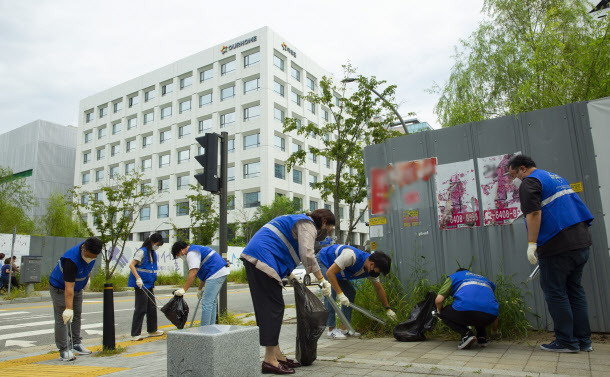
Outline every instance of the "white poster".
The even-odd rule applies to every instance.
[[[163,244],[157,251],[158,274],[162,275],[169,274],[174,272],[183,273],[183,261],[179,258],[174,260],[171,254],[171,244]],[[118,259],[120,252],[120,248],[116,248],[110,265],[112,267],[114,266],[116,261],[118,260],[118,266],[116,270],[118,273],[127,274],[130,272],[129,267],[135,253],[142,245],[142,242],[132,241],[128,241],[125,245],[124,253],[120,259]],[[104,267],[104,263],[102,259],[102,267]]]
[[[17,264],[19,265],[21,262],[21,256],[25,256],[29,255],[30,245],[30,235],[16,235],[14,250],[14,254],[17,258]],[[9,258],[11,254],[11,251],[13,235],[11,234],[0,234],[0,253],[5,254],[5,258]],[[3,265],[4,261],[1,261]]]
[[[437,165],[435,178],[437,194],[437,204],[439,225],[441,229],[454,229],[467,227],[480,226],[479,211],[479,205],[477,197],[476,176],[474,168],[474,160],[471,159],[466,161]]]
[[[378,238],[383,237],[383,225],[371,225],[373,226],[369,226],[369,238],[377,237]]]
[[[485,226],[494,225],[505,225],[510,224],[522,214],[520,207],[519,192],[518,188],[513,183],[513,179],[508,173],[508,161],[516,154],[520,154],[520,152],[513,154],[509,154],[487,157],[478,159],[479,178],[481,187],[483,213]]]

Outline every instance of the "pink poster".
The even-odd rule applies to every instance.
[[[478,159],[479,178],[481,187],[483,213],[485,226],[494,225],[505,225],[510,224],[522,214],[520,207],[519,194],[519,190],[513,183],[513,179],[508,173],[508,169],[507,164],[511,157],[521,152],[513,154],[509,154],[487,157]]]
[[[436,168],[436,174],[435,178],[437,194],[437,203],[439,224],[440,228],[445,230],[452,229],[480,226],[479,211],[479,206],[477,195],[476,177],[473,160],[467,160],[448,164],[438,165]]]

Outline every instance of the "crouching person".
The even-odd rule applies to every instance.
[[[352,309],[349,304],[355,300],[356,292],[350,280],[365,278],[369,279],[373,285],[379,299],[386,310],[387,316],[396,321],[396,315],[390,308],[385,291],[379,279],[381,273],[386,275],[390,272],[391,258],[381,251],[371,254],[348,245],[335,244],[321,249],[318,255],[322,273],[328,280],[332,287],[332,299],[336,300],[338,298],[341,304],[341,310],[347,320],[351,322]],[[329,302],[329,298],[325,296],[324,301],[326,307],[329,311],[327,325],[329,329],[326,337],[337,340],[346,340],[347,330],[343,323],[340,330],[335,328],[336,324],[335,311]],[[361,334],[357,333],[351,335],[358,336]]]
[[[466,349],[470,347],[476,342],[482,347],[486,346],[488,342],[485,328],[490,325],[496,320],[499,313],[499,305],[494,294],[496,285],[484,277],[473,273],[466,269],[460,268],[446,279],[438,294],[435,302],[439,316],[446,325],[461,335],[462,339],[457,349]],[[446,298],[451,295],[455,298],[452,305],[443,308],[443,303]],[[476,336],[468,327],[473,326],[476,331]]]
[[[179,257],[187,262],[189,273],[184,287],[175,291],[173,295],[180,296],[184,295],[191,286],[196,276],[199,277],[200,281],[197,296],[201,300],[201,326],[216,324],[216,319],[218,302],[217,298],[222,286],[226,281],[229,270],[227,262],[223,259],[221,255],[209,247],[191,244],[190,247],[185,241],[177,241],[172,247],[172,255],[174,259]]]
[[[92,237],[65,252],[53,270],[49,278],[50,288],[50,293],[53,303],[55,323],[54,329],[56,345],[60,352],[60,360],[65,361],[75,360],[75,354],[88,355],[93,353],[82,345],[81,331],[82,291],[86,286],[97,257],[101,251],[103,244],[98,238]],[[68,331],[66,325],[70,321],[72,343],[68,345]]]

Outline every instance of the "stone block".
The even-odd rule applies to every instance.
[[[213,377],[260,376],[261,370],[261,364],[259,354],[259,327],[250,326],[210,325],[167,332],[167,376],[176,377],[197,377],[202,376]]]

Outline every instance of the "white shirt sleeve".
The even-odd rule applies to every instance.
[[[189,270],[194,269],[198,269],[200,268],[201,260],[201,256],[200,252],[196,251],[189,251],[186,256],[188,268]]]
[[[135,253],[132,259],[137,261],[137,265],[140,265],[142,261],[144,258],[144,252],[142,249],[138,249]]]
[[[356,256],[355,252],[352,250],[347,248],[343,248],[340,255],[336,258],[334,262],[341,270],[345,270],[345,269],[354,265],[355,265],[357,259]]]

